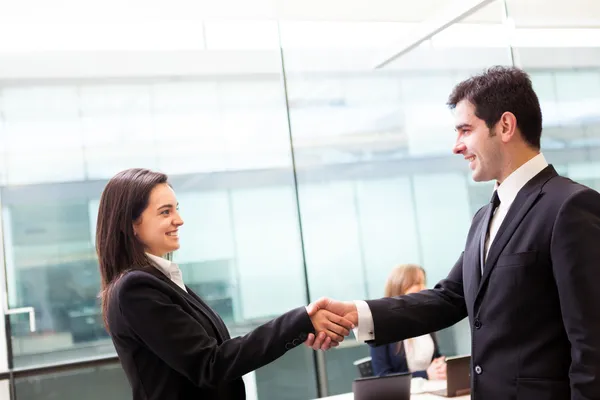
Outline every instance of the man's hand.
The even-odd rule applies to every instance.
[[[344,319],[339,320],[344,328],[351,329],[355,327],[358,323],[358,315],[355,304],[352,302],[343,302],[334,300],[327,298],[322,298],[312,303],[306,308],[310,315],[320,310],[327,311],[342,317]],[[318,335],[310,334],[305,342],[305,345],[315,350],[327,350],[338,345],[341,340],[335,340],[335,337],[323,331],[320,331],[315,325],[315,329]],[[350,326],[346,325],[349,320]],[[337,324],[334,320],[333,322]],[[347,336],[349,332],[345,336]]]
[[[343,317],[326,310],[322,309],[313,313],[313,315],[309,314],[312,323],[316,332],[324,332],[332,341],[337,342],[343,341],[345,336],[348,336],[354,325],[352,322]]]

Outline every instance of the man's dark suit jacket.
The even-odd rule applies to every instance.
[[[464,251],[447,277],[430,290],[397,298],[386,298],[367,302],[373,314],[375,344],[389,343],[435,331],[453,325],[468,315],[472,334],[472,394],[476,400],[600,400],[600,193],[558,175],[552,166],[548,166],[524,186],[518,194],[491,245],[482,273],[480,267],[481,238],[487,225],[491,204],[477,211],[471,226]]]
[[[408,362],[404,345],[398,353],[398,343],[391,343],[381,346],[374,346],[370,348],[371,361],[373,373],[376,376],[383,376],[392,374],[409,372]],[[432,360],[441,356],[435,334],[430,334],[434,344],[432,356]],[[411,371],[413,377],[419,377],[428,379],[427,370],[422,370],[418,371]]]
[[[245,399],[245,390],[242,376],[280,357],[287,351],[303,343],[314,328],[304,307],[293,310],[261,326],[244,336],[231,339],[222,319],[211,308],[187,287],[188,294],[154,267],[128,272],[116,282],[109,294],[108,321],[111,336],[121,362],[132,388],[133,400],[234,400]]]

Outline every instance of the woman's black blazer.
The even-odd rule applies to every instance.
[[[210,399],[233,400],[245,399],[245,389],[242,376],[271,362],[305,341],[309,333],[314,333],[314,328],[304,307],[297,308],[259,327],[242,337],[230,338],[227,328],[219,316],[198,296],[187,287],[187,293],[153,266],[128,272],[115,283],[108,296],[107,319],[111,337],[124,370],[132,388],[133,400],[206,400]]]

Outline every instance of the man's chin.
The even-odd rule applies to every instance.
[[[477,173],[477,171],[473,171],[472,176],[472,180],[475,182],[482,182],[483,180],[480,174]]]
[[[485,176],[477,171],[473,171],[472,176],[472,180],[475,182],[484,182],[492,180],[492,178],[489,178]]]

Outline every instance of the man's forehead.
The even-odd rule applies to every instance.
[[[459,102],[455,108],[453,113],[456,125],[463,124],[471,124],[475,123],[478,119],[475,114],[475,109],[473,105],[469,102],[465,100]]]
[[[474,105],[467,100],[460,100],[462,101],[458,102],[455,108],[456,113],[468,115],[474,115],[475,109]]]

